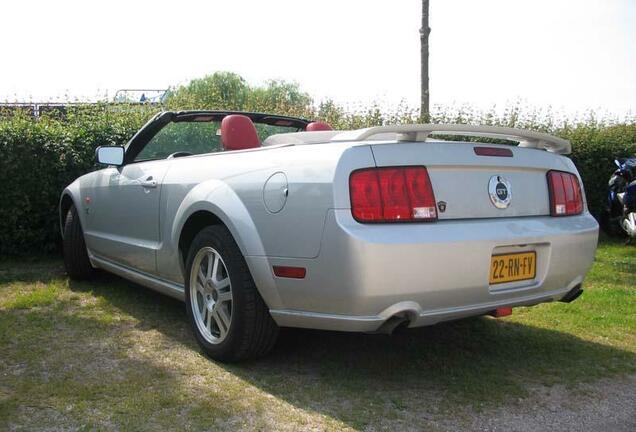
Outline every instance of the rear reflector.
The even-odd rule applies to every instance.
[[[350,177],[350,192],[352,215],[358,222],[405,222],[432,221],[437,219],[436,202],[426,167],[414,166],[409,167],[393,167],[371,168],[354,171]]]
[[[567,216],[580,214],[583,210],[583,205],[582,192],[578,178],[573,174],[567,172],[557,171],[549,171],[547,174],[548,185],[550,198],[550,206],[551,216]]]
[[[495,311],[490,312],[490,315],[496,318],[498,318],[508,316],[512,314],[512,308],[510,307],[503,307],[493,310]]]
[[[306,269],[302,267],[278,266],[273,266],[273,271],[275,276],[279,277],[290,278],[301,279],[305,278],[306,274]]]
[[[495,147],[474,147],[474,152],[476,155],[483,156],[508,157],[513,157],[513,153],[511,149]]]

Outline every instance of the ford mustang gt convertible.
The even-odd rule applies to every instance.
[[[208,111],[184,111],[158,113],[124,146],[99,147],[96,153],[102,168],[78,178],[62,192],[59,208],[66,270],[72,279],[86,279],[99,268],[184,301],[194,334],[205,353],[219,361],[233,361],[265,355],[275,342],[280,326],[358,332],[390,332],[398,326],[417,327],[470,316],[511,314],[511,308],[553,301],[571,302],[581,294],[584,278],[594,259],[599,225],[588,211],[579,173],[566,155],[572,149],[568,141],[546,134],[511,128],[426,124],[384,126],[337,132],[325,123],[267,114]]]

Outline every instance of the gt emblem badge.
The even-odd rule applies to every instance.
[[[503,177],[498,175],[490,178],[488,189],[490,199],[494,206],[501,209],[504,209],[508,207],[510,203],[512,195],[510,182]]]
[[[445,212],[447,204],[445,201],[439,201],[437,204],[438,208],[441,213]]]

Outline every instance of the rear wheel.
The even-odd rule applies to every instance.
[[[211,226],[202,230],[193,240],[187,259],[185,287],[187,313],[198,343],[206,354],[215,360],[224,361],[236,361],[263,356],[269,352],[275,343],[278,333],[278,329],[256,287],[243,256],[228,230],[221,226]]]
[[[70,278],[74,280],[82,280],[90,278],[93,274],[94,270],[89,260],[82,228],[75,206],[71,206],[66,216],[64,228],[63,253],[65,269]]]

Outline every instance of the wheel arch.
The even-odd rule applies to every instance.
[[[258,290],[265,303],[271,308],[280,308],[282,303],[277,291],[273,276],[267,265],[257,265],[262,259],[254,260],[249,258],[255,257],[262,258],[266,256],[263,244],[255,223],[241,199],[228,185],[218,180],[214,180],[197,185],[181,203],[176,213],[172,227],[171,240],[173,246],[177,251],[179,265],[182,276],[185,276],[185,263],[189,247],[194,237],[201,229],[209,224],[221,224],[227,228],[245,258],[248,267]]]
[[[258,255],[265,255],[264,248],[256,226],[243,202],[229,185],[218,180],[213,180],[198,185],[185,197],[176,213],[172,229],[171,238],[172,243],[179,252],[181,269],[183,270],[189,247],[195,235],[204,227],[210,225],[223,225],[228,229],[236,242],[243,256]]]
[[[221,225],[227,227],[220,218],[210,211],[204,210],[197,210],[188,217],[181,229],[177,245],[178,245],[180,265],[183,273],[185,265],[185,261],[191,245],[196,235],[203,229],[208,226],[215,225]]]

